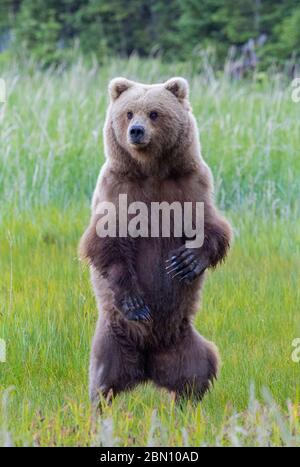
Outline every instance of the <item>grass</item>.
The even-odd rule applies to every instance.
[[[0,298],[0,337],[7,343],[7,362],[0,365],[0,445],[110,445],[129,446],[152,445],[176,446],[187,445],[300,445],[299,365],[291,360],[293,338],[300,337],[299,310],[299,293],[300,226],[299,222],[300,160],[299,107],[291,101],[289,84],[281,77],[265,77],[264,81],[233,83],[205,71],[197,76],[188,64],[167,66],[157,61],[141,61],[133,57],[129,62],[116,61],[101,67],[78,62],[70,69],[39,71],[33,62],[21,67],[15,63],[0,72],[7,82],[9,98],[0,125],[0,247],[1,269]],[[90,343],[97,315],[87,270],[77,259],[77,244],[89,217],[89,200],[103,159],[102,144],[102,129],[107,101],[106,87],[109,79],[120,74],[135,79],[156,82],[181,73],[190,79],[191,98],[200,129],[204,156],[214,172],[218,204],[232,221],[235,231],[235,243],[227,263],[209,275],[204,291],[201,312],[196,317],[196,326],[202,334],[218,344],[223,362],[221,375],[212,392],[196,407],[189,404],[182,410],[175,406],[167,393],[148,385],[118,397],[111,406],[105,406],[101,417],[95,420],[91,415],[87,392],[87,374]]]

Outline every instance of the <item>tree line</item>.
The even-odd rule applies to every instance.
[[[230,50],[239,51],[242,46],[251,39],[255,45],[261,68],[267,67],[274,63],[282,64],[289,60],[297,61],[300,49],[300,5],[298,0],[156,0],[0,0],[0,51],[11,49],[23,53],[27,51],[46,64],[67,59],[69,51],[76,45],[83,54],[94,54],[101,60],[111,55],[123,57],[136,53],[143,57],[161,55],[167,60],[186,60],[195,57],[205,50],[212,54],[217,65],[223,64]]]

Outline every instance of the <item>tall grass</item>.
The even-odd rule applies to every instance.
[[[9,445],[221,445],[299,445],[299,385],[300,365],[291,361],[293,338],[300,337],[299,310],[299,291],[300,227],[299,223],[300,161],[299,105],[292,103],[289,83],[283,77],[259,77],[247,82],[231,82],[209,69],[198,76],[190,64],[166,65],[156,60],[142,61],[132,57],[128,62],[113,61],[102,67],[96,64],[87,65],[80,60],[68,69],[39,70],[35,63],[22,64],[12,63],[9,68],[0,70],[0,76],[7,80],[8,99],[0,125],[0,247],[1,269],[0,296],[0,337],[7,342],[7,362],[0,365],[0,398],[3,402],[0,411],[0,444]],[[200,333],[218,344],[223,362],[220,379],[201,405],[193,406],[189,402],[183,410],[175,406],[167,393],[147,385],[117,398],[111,406],[104,407],[103,416],[96,420],[91,417],[87,393],[88,355],[97,312],[89,283],[88,270],[78,262],[76,246],[89,217],[89,200],[103,159],[102,130],[107,102],[107,86],[109,79],[117,75],[148,82],[157,82],[175,75],[185,75],[190,81],[192,105],[200,128],[203,153],[214,174],[218,204],[232,221],[235,232],[235,242],[228,262],[215,272],[209,273],[203,297],[202,310],[195,320]],[[256,392],[248,393],[252,383]]]
[[[107,103],[107,85],[110,78],[119,75],[148,82],[163,81],[172,75],[181,74],[190,79],[192,104],[199,124],[204,155],[214,172],[218,197],[221,207],[235,211],[241,209],[261,210],[266,214],[289,214],[297,205],[300,181],[294,174],[300,171],[299,146],[299,106],[292,102],[290,84],[281,76],[247,83],[230,82],[225,78],[218,79],[210,74],[192,75],[188,65],[164,65],[157,61],[141,61],[134,57],[126,62],[114,61],[104,67],[95,64],[88,68],[80,61],[67,70],[38,71],[32,63],[20,69],[15,63],[9,70],[0,70],[7,83],[8,95],[5,117],[1,123],[1,156],[0,189],[2,214],[12,207],[22,210],[51,203],[64,207],[73,202],[86,201],[90,196],[99,167],[103,161],[102,129]]]

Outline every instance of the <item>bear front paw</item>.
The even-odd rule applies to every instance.
[[[121,301],[121,308],[124,314],[128,320],[135,321],[151,321],[152,317],[151,316],[151,312],[149,308],[145,303],[142,297],[138,296],[128,296]]]
[[[201,275],[209,265],[209,262],[206,256],[201,254],[198,249],[187,248],[184,246],[173,252],[170,258],[166,260],[167,265],[166,268],[167,273],[173,278],[175,277],[184,283],[191,283],[193,280]]]

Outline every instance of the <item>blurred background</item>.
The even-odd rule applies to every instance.
[[[44,66],[70,62],[78,52],[101,63],[113,55],[122,58],[135,54],[144,57],[155,57],[160,56],[167,61],[180,61],[195,60],[195,67],[201,67],[201,62],[209,57],[209,62],[217,69],[224,68],[235,77],[240,78],[254,69],[265,70],[271,67],[284,67],[290,75],[296,74],[299,61],[300,37],[300,3],[296,0],[174,0],[167,1],[153,0],[0,0],[0,65],[13,54],[23,58],[32,56]]]

